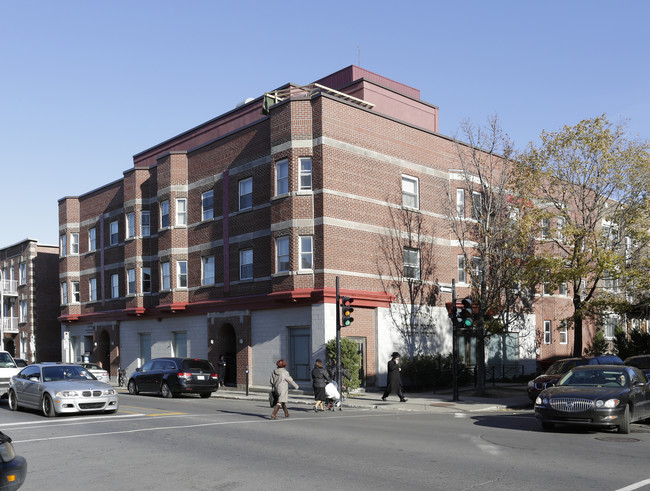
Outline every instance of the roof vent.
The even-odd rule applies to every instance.
[[[255,99],[250,97],[244,100],[237,103],[236,108],[238,108],[247,104],[253,101]]]

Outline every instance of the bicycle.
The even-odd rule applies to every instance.
[[[119,369],[118,367],[118,385],[121,387],[127,387],[128,383],[127,375],[125,369]]]

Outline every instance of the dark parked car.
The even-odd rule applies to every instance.
[[[528,382],[527,393],[531,401],[535,401],[540,392],[545,389],[554,386],[564,375],[577,366],[586,365],[611,364],[623,364],[623,362],[618,356],[612,355],[602,355],[593,357],[582,357],[561,359],[552,364],[545,373]]]
[[[646,376],[646,377],[650,379],[650,355],[639,355],[626,358],[624,363],[627,365],[636,367],[642,370]]]
[[[543,390],[535,401],[535,416],[544,429],[552,429],[557,424],[586,425],[600,427],[618,428],[619,433],[627,434],[630,430],[630,423],[650,417],[650,386],[643,372],[637,368],[623,365],[583,365],[575,368],[563,377],[556,386]]]
[[[147,392],[160,393],[163,397],[170,398],[182,393],[198,393],[203,398],[207,398],[218,388],[218,373],[208,360],[188,358],[171,358],[156,358],[146,363],[131,375],[128,382],[129,393],[134,395],[140,392]]]
[[[23,368],[29,365],[29,364],[26,360],[19,358],[14,358],[14,361],[17,367],[22,368]]]
[[[11,491],[19,489],[25,481],[27,470],[27,461],[22,457],[16,455],[14,449],[11,438],[0,431],[0,490],[5,491]]]

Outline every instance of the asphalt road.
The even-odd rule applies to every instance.
[[[10,412],[5,401],[0,402],[0,429],[13,438],[17,452],[28,459],[29,471],[24,490],[85,490],[92,489],[149,490],[243,490],[310,489],[361,490],[394,489],[477,490],[589,490],[650,489],[648,458],[650,451],[650,426],[634,424],[631,435],[566,428],[553,432],[542,432],[531,410],[476,413],[353,409],[315,414],[309,406],[291,408],[291,419],[269,420],[270,409],[263,402],[192,398],[163,399],[159,397],[120,395],[121,410],[115,415],[66,416],[48,419],[33,411]]]

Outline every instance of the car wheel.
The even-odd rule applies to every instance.
[[[545,421],[542,421],[541,424],[543,429],[546,430],[553,430],[555,427],[554,423],[549,422]]]
[[[173,394],[168,385],[166,382],[163,382],[161,386],[161,390],[160,390],[162,397],[167,398],[172,398]]]
[[[618,433],[625,434],[629,434],[630,432],[630,409],[628,405],[626,405],[621,424],[618,427]]]
[[[18,409],[17,397],[16,396],[15,392],[12,388],[8,393],[8,405],[10,410],[15,411]]]
[[[43,414],[47,417],[55,417],[56,413],[53,401],[50,395],[46,393],[43,397],[42,402],[42,408]]]
[[[205,393],[200,393],[200,397],[203,398],[209,398],[211,396],[211,392],[203,392]]]
[[[128,384],[128,390],[129,394],[134,395],[138,395],[139,391],[136,384],[134,380],[130,380]]]

